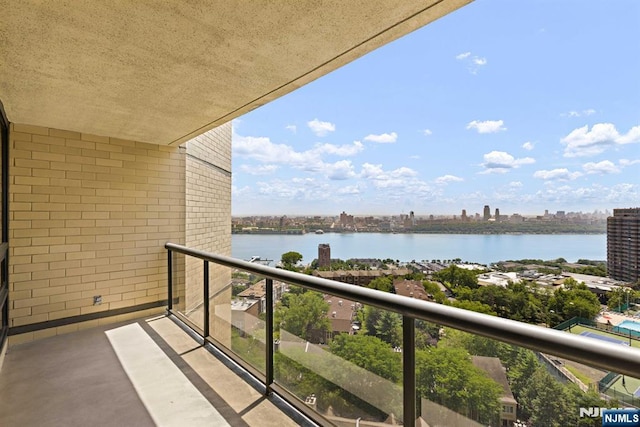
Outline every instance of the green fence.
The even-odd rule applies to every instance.
[[[597,326],[596,322],[590,319],[579,317],[574,317],[561,323],[555,326],[554,329],[561,330],[566,330],[575,325],[578,324],[590,326]]]
[[[617,379],[619,375],[619,374],[612,372],[610,372],[602,378],[598,383],[598,388],[600,392],[603,392],[607,390]]]

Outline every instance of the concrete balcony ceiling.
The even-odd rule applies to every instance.
[[[9,121],[165,145],[178,144],[279,97],[325,74],[466,4],[472,0],[362,0],[290,1],[286,0],[234,1],[159,1],[141,0],[43,2],[38,0],[2,1],[0,20],[0,96]]]

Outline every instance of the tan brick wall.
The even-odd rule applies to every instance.
[[[10,326],[17,326],[148,303],[166,299],[166,253],[163,246],[166,241],[183,243],[185,234],[185,157],[178,148],[155,145],[28,125],[11,124],[10,136]],[[102,305],[93,305],[94,295],[102,295]]]
[[[232,124],[228,123],[205,133],[185,143],[186,151],[186,234],[185,241],[186,246],[222,255],[231,256],[231,148]],[[210,264],[210,295],[215,297],[211,303],[211,334],[224,344],[229,338],[231,288],[230,287],[231,272],[228,268]],[[202,325],[201,309],[203,301],[202,294],[202,286],[203,264],[201,260],[187,258],[186,263],[186,292],[185,311],[198,325]]]

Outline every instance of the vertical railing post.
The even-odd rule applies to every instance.
[[[209,325],[209,315],[210,317],[209,308],[209,262],[206,260],[204,260],[204,266],[203,281],[204,285],[203,294],[204,301],[203,308],[204,319],[203,332],[204,338],[208,338],[210,330]]]
[[[171,311],[173,307],[172,305],[173,301],[173,260],[172,251],[168,249],[168,261],[167,270],[168,274],[167,289],[168,294],[167,309],[169,311]]]
[[[274,350],[273,327],[273,279],[267,277],[266,282],[266,297],[265,320],[266,335],[265,340],[265,354],[266,394],[270,394],[270,388],[274,379]]]
[[[416,391],[415,368],[415,319],[405,315],[403,317],[403,416],[403,426],[414,426],[417,414],[416,409]]]

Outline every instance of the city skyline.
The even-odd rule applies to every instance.
[[[576,8],[571,2],[519,2],[476,2],[234,121],[232,215],[333,215],[344,210],[354,215],[391,215],[423,212],[427,215],[459,215],[463,208],[472,216],[486,204],[525,216],[563,210],[590,212],[637,205],[639,199],[640,151],[640,87],[636,77],[640,72],[638,46],[628,41],[640,39],[637,23],[640,5],[630,1],[612,3],[589,1]]]

